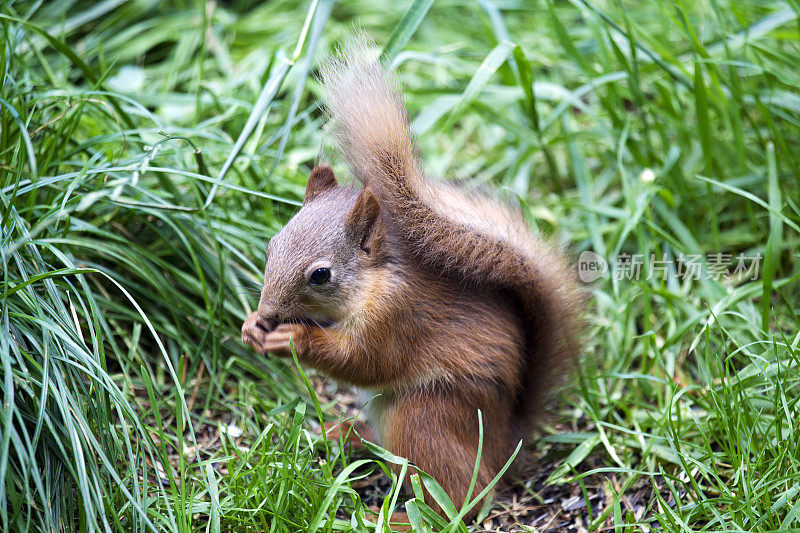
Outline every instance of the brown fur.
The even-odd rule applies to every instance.
[[[340,57],[332,61],[323,71],[328,108],[335,122],[336,135],[356,176],[368,187],[374,190],[381,204],[400,230],[405,251],[429,268],[440,269],[460,282],[475,283],[489,291],[507,291],[520,306],[525,336],[524,380],[515,407],[516,436],[526,436],[554,383],[559,382],[572,366],[579,350],[579,335],[583,297],[572,268],[562,253],[552,245],[533,238],[521,214],[489,198],[468,194],[454,187],[426,180],[415,158],[406,115],[395,82],[378,62],[367,60],[363,42],[352,42]]]
[[[483,489],[502,466],[520,437],[526,436],[552,385],[562,379],[576,357],[581,297],[567,262],[557,249],[532,237],[520,215],[494,200],[466,194],[459,189],[425,180],[415,159],[406,118],[398,93],[378,63],[365,60],[362,51],[352,49],[323,69],[328,108],[336,122],[336,135],[352,169],[365,188],[340,187],[328,166],[313,170],[303,208],[270,243],[260,309],[243,325],[243,339],[261,352],[287,353],[290,338],[303,362],[335,378],[369,390],[378,395],[369,406],[370,420],[382,445],[435,477],[458,507],[463,503],[472,475],[478,444],[478,409],[483,413],[484,443],[478,480],[473,496]],[[309,272],[321,266],[331,271],[330,282],[318,286],[308,283]]]

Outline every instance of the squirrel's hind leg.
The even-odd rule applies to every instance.
[[[478,408],[482,410],[484,440],[481,463],[479,467],[477,481],[470,498],[474,497],[487,486],[505,460],[509,433],[508,407],[499,402],[477,401],[474,392],[470,398],[469,390],[459,394],[453,390],[443,391],[426,389],[409,394],[397,399],[385,412],[385,424],[381,436],[386,448],[393,453],[406,458],[414,465],[432,476],[443,488],[457,509],[464,504],[475,467],[478,444]],[[426,502],[436,511],[444,516],[439,506],[426,493]],[[473,519],[480,507],[480,502],[465,516],[466,521]],[[399,466],[394,466],[395,471],[399,472]]]

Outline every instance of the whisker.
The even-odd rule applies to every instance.
[[[238,295],[243,294],[249,297],[258,297],[260,293],[246,289],[239,289],[229,288],[228,291],[230,294],[234,294]]]
[[[333,342],[333,340],[326,328],[317,322],[312,316],[308,315],[306,315],[310,320],[314,322],[314,324],[318,327],[324,332],[331,342]]]
[[[247,283],[245,284],[254,285],[260,285],[260,283],[248,276],[242,273],[236,272],[231,276],[235,279]]]
[[[224,287],[227,288],[225,289],[241,292],[245,292],[253,294],[259,294],[260,290],[247,287],[240,287],[233,285],[229,285]]]
[[[221,286],[230,287],[241,287],[249,289],[258,290],[260,290],[261,286],[262,285],[247,283],[248,284],[226,283],[222,283]]]
[[[300,320],[300,323],[303,327],[306,333],[306,334],[310,336],[310,331],[309,326],[304,320]]]

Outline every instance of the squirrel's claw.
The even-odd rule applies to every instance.
[[[262,318],[254,311],[242,325],[242,342],[251,345],[257,352],[264,354],[271,352],[280,356],[291,356],[290,341],[294,342],[296,351],[300,352],[299,341],[304,332],[302,326],[297,324],[276,324],[272,321],[267,321]]]
[[[242,326],[241,334],[242,343],[249,344],[258,350],[259,339],[265,332],[259,325],[261,319],[257,312],[253,312],[245,321]]]

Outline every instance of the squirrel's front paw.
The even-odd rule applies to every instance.
[[[242,342],[250,345],[259,351],[263,339],[267,334],[275,329],[277,325],[261,318],[257,312],[253,312],[245,321],[242,326]]]
[[[306,330],[301,324],[277,324],[263,319],[253,312],[244,323],[242,327],[242,341],[250,345],[258,352],[262,354],[269,352],[286,357],[291,356],[290,341],[294,344],[297,353],[305,352],[306,342]]]

